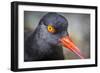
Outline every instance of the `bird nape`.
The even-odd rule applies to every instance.
[[[63,46],[68,49],[75,53],[76,54],[82,59],[84,58],[81,53],[80,51],[75,45],[69,37],[67,30],[68,26],[68,22],[66,18],[64,16],[57,14],[59,13],[50,12],[43,16],[34,32],[24,40],[24,60],[25,62],[30,61],[38,61],[53,60],[64,60],[64,58],[62,46]]]

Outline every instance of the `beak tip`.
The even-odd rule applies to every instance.
[[[69,49],[76,54],[82,59],[84,59],[84,58],[79,48],[76,47],[76,46],[72,41],[69,36],[64,36],[66,37],[62,37],[60,40],[61,44],[65,47]]]

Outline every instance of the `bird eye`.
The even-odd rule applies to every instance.
[[[47,28],[48,32],[53,33],[57,32],[56,31],[54,27],[55,26],[50,25],[49,24]]]

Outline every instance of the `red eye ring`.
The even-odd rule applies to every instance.
[[[53,33],[55,33],[56,30],[55,30],[54,26],[50,25],[48,25],[47,30],[48,28],[48,32]]]

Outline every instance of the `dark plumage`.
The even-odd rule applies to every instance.
[[[40,61],[44,60],[42,61],[47,60],[63,60],[64,58],[63,54],[63,50],[59,43],[59,38],[63,37],[64,36],[68,35],[67,31],[68,23],[67,19],[66,19],[62,16],[56,13],[47,13],[47,14],[43,16],[43,17],[40,21],[35,31],[29,36],[27,37],[29,38],[25,39],[24,46],[24,61]],[[53,33],[48,32],[47,27],[49,24],[55,27],[56,31],[57,32]]]

